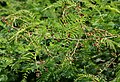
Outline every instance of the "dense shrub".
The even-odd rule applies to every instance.
[[[119,64],[120,58],[119,59],[120,53],[120,9],[119,11],[120,5],[119,0],[2,0],[0,3],[0,81],[3,82],[91,82],[89,81],[96,82],[120,82],[120,68]]]

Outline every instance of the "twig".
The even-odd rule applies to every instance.
[[[46,45],[45,48],[49,56],[51,56],[49,49],[48,49]]]
[[[73,56],[74,55],[78,46],[79,42],[79,39],[78,42],[77,42],[72,54],[70,55]]]
[[[101,70],[98,74],[102,73],[106,68],[106,67],[109,68],[109,66],[116,60],[113,58],[110,60],[111,62],[107,64],[107,62],[105,63],[106,65],[107,66],[102,69]]]

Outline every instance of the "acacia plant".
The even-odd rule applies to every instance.
[[[120,5],[119,0],[2,0],[0,3],[0,82],[120,82],[120,66],[119,62],[120,60],[119,55],[120,57]]]

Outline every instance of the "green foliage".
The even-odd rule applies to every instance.
[[[120,78],[120,64],[119,66],[120,57],[119,59],[120,53],[120,5],[119,0],[2,0],[0,3],[0,62],[0,82],[91,82],[119,82]]]

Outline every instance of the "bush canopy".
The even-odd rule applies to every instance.
[[[0,82],[120,82],[120,0],[0,0]]]

